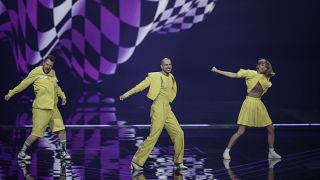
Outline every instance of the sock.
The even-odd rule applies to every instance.
[[[228,148],[226,148],[225,151],[228,152],[231,150]]]
[[[61,143],[62,151],[66,152],[67,151],[66,146],[66,140],[61,140]]]
[[[269,148],[269,152],[273,152],[274,150],[274,148]]]
[[[31,144],[29,144],[26,142],[25,142],[22,147],[20,151],[20,153],[25,153],[27,149],[30,145]]]

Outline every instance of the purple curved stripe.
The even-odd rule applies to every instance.
[[[143,42],[144,38],[151,33],[159,33],[163,34],[179,32],[190,28],[195,24],[204,20],[206,15],[211,13],[215,4],[215,0],[174,0],[170,1],[121,0],[104,3],[100,1],[87,0],[75,1],[63,1],[58,4],[54,1],[38,0],[22,1],[16,0],[16,6],[12,7],[12,2],[4,1],[0,0],[0,40],[9,39],[17,66],[18,72],[23,76],[40,63],[42,59],[53,52],[57,53],[58,57],[64,60],[69,68],[85,83],[95,83],[100,82],[108,75],[116,73],[117,64],[123,63],[129,60],[138,45]],[[39,15],[39,12],[45,13]]]

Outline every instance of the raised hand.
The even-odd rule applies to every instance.
[[[121,95],[120,98],[121,101],[123,101],[127,98],[123,95]]]
[[[6,95],[5,94],[5,99],[4,97],[5,101],[9,101],[11,97],[12,96]]]
[[[217,70],[217,68],[216,67],[212,67],[211,71],[214,72],[218,71]]]
[[[66,99],[62,99],[62,103],[61,104],[62,106],[66,105]]]

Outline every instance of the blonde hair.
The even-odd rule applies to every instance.
[[[262,58],[258,60],[258,64],[257,64],[256,68],[258,71],[258,66],[262,64],[265,64],[267,68],[267,72],[266,70],[265,74],[267,77],[271,77],[275,76],[275,72],[273,70],[271,63],[267,60],[263,58]]]

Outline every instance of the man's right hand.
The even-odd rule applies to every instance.
[[[6,97],[5,98],[4,97],[5,101],[9,101],[11,97],[12,96],[9,96],[8,94],[4,96]]]
[[[127,98],[123,95],[121,95],[120,98],[121,101],[123,101]]]

